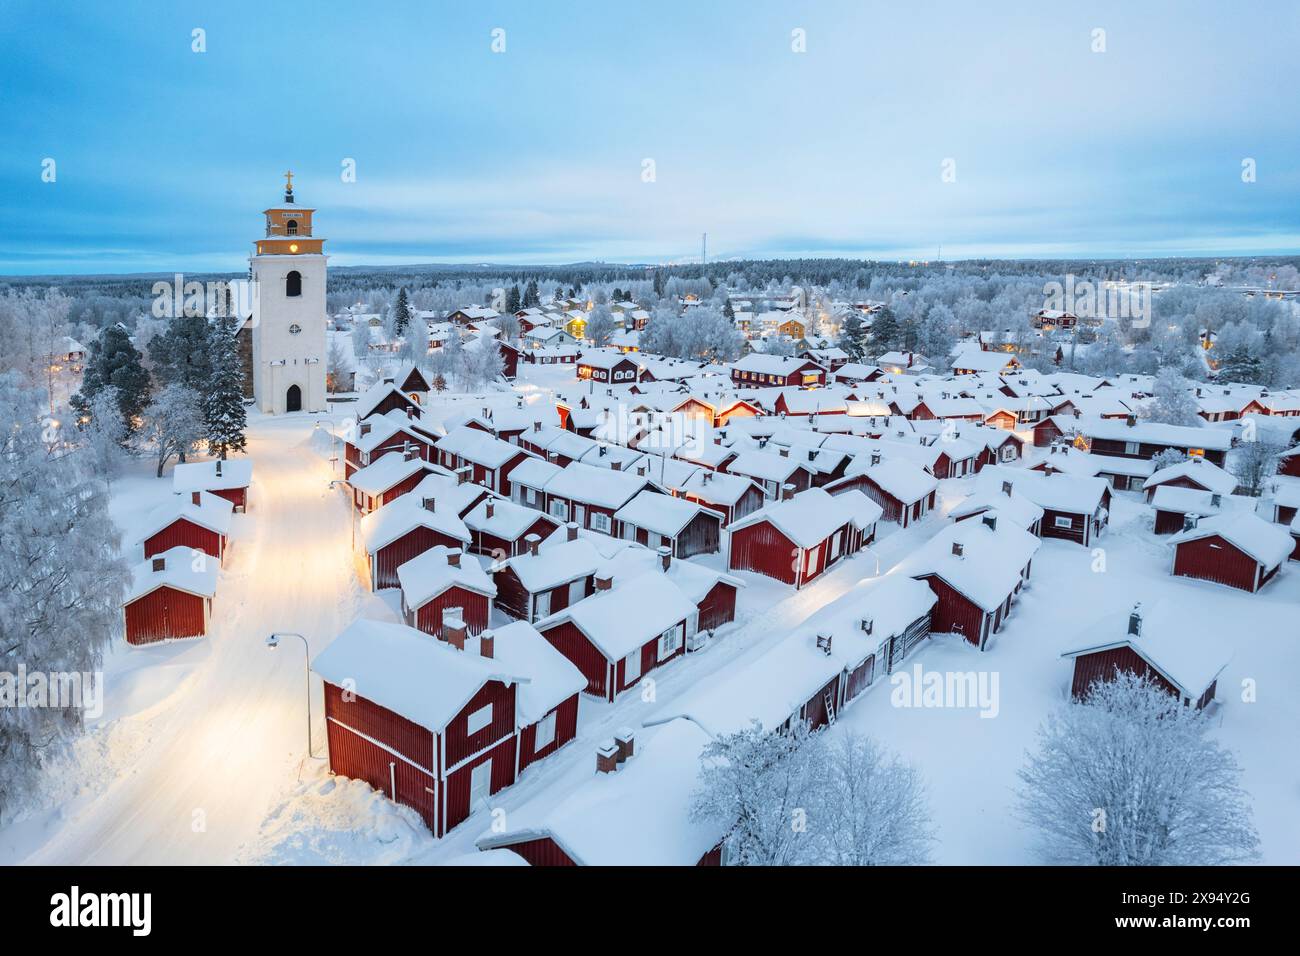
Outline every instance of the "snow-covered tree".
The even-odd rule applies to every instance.
[[[1187,456],[1183,451],[1173,448],[1168,448],[1152,457],[1152,464],[1153,472],[1169,467],[1180,464],[1187,460]]]
[[[99,668],[103,649],[119,630],[128,570],[119,552],[119,534],[108,513],[107,498],[86,452],[62,441],[42,411],[43,393],[22,386],[16,373],[0,375],[0,420],[5,426],[0,452],[0,672],[15,674],[21,664],[30,672],[66,674],[93,672]],[[0,813],[28,789],[41,765],[59,752],[59,743],[82,728],[80,702],[61,701],[58,706],[28,707],[0,706]]]
[[[115,386],[108,386],[99,390],[90,401],[84,417],[78,419],[79,442],[94,473],[109,485],[120,474],[131,434],[131,430],[121,413],[119,397]]]
[[[162,384],[180,383],[198,394],[204,394],[211,386],[213,371],[212,333],[207,316],[183,314],[172,319],[164,332],[153,339],[150,345],[150,355],[158,381]]]
[[[371,328],[368,322],[362,321],[355,324],[351,336],[354,357],[359,360],[364,360],[370,356]]]
[[[1253,440],[1243,441],[1239,447],[1233,450],[1229,457],[1228,466],[1233,475],[1237,478],[1241,493],[1257,497],[1262,493],[1266,480],[1276,473],[1276,464],[1278,457],[1285,449],[1283,445],[1267,440],[1256,434]]]
[[[704,747],[699,787],[693,796],[690,812],[693,819],[720,822],[727,828],[726,842],[736,865],[796,865],[810,862],[815,856],[815,842],[808,829],[810,787],[814,768],[813,751],[805,724],[799,723],[789,733],[769,733],[755,721],[749,728],[719,736]]]
[[[837,866],[912,865],[927,863],[934,838],[924,786],[916,770],[869,738],[850,731],[821,742],[813,756],[817,770],[813,775],[810,828],[816,836],[818,862]]]
[[[338,336],[332,336],[330,340],[327,355],[327,390],[332,393],[344,391],[347,383],[348,374],[352,369],[352,364],[341,341]]]
[[[527,284],[524,291],[521,304],[521,308],[530,308],[537,307],[540,302],[538,283],[535,278],[531,278]]]
[[[1151,421],[1182,426],[1191,426],[1204,424],[1198,413],[1198,406],[1193,393],[1183,375],[1176,368],[1163,368],[1155,375],[1152,397],[1142,408],[1143,417]]]
[[[121,418],[131,431],[148,403],[152,385],[149,374],[143,366],[141,356],[124,330],[115,325],[107,327],[90,347],[90,357],[84,369],[81,390],[69,400],[80,424],[88,424],[94,413],[94,401],[100,390],[113,389]]]
[[[201,404],[195,393],[180,383],[171,383],[160,390],[143,414],[143,427],[135,434],[142,452],[153,455],[157,463],[156,475],[160,478],[166,465],[174,456],[182,459],[204,438],[206,423]]]
[[[837,344],[849,357],[852,362],[863,362],[867,354],[868,348],[868,333],[861,316],[855,308],[845,316],[840,326],[840,331]]]
[[[619,327],[609,307],[602,302],[594,306],[588,318],[585,329],[585,336],[597,347],[607,346]]]
[[[885,307],[874,314],[870,335],[870,348],[873,354],[878,356],[883,353],[900,347],[902,343],[902,330],[894,312],[890,307]]]
[[[243,379],[236,335],[237,321],[231,314],[216,319],[210,335],[211,349],[210,362],[211,378],[208,390],[201,395],[205,424],[204,435],[210,452],[224,460],[230,452],[244,452],[247,445],[245,432],[247,417],[243,399]]]
[[[412,313],[406,288],[402,287],[399,292],[398,297],[393,309],[393,331],[397,336],[405,335],[412,320]]]
[[[1048,863],[1071,865],[1219,865],[1248,862],[1257,855],[1258,838],[1251,823],[1248,797],[1239,784],[1241,772],[1233,756],[1209,735],[1211,724],[1204,711],[1191,708],[1150,682],[1130,673],[1119,673],[1113,680],[1095,683],[1085,701],[1068,703],[1049,715],[1039,733],[1039,746],[1019,775],[1024,787],[1018,797],[1021,816],[1038,831],[1040,855]]]

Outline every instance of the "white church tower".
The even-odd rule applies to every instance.
[[[295,205],[291,173],[287,171],[284,204],[265,210],[265,237],[256,241],[256,253],[250,257],[250,276],[256,286],[252,327],[252,368],[254,396],[259,410],[272,414],[299,411],[320,411],[326,409],[326,300],[327,258],[323,252],[323,239],[312,236],[312,209]]]

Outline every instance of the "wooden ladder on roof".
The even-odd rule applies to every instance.
[[[824,696],[824,703],[828,724],[833,725],[837,719],[837,715],[835,710],[833,696],[829,691]]]

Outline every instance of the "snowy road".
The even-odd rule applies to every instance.
[[[351,518],[343,492],[329,489],[330,464],[312,449],[313,416],[251,421],[249,453],[255,470],[251,503],[222,574],[213,611],[214,629],[197,655],[195,670],[159,705],[120,718],[113,736],[134,742],[123,754],[106,747],[108,759],[121,758],[106,789],[65,805],[28,844],[22,862],[63,864],[230,863],[240,845],[254,835],[275,796],[295,781],[305,754],[304,665],[302,643],[290,637],[273,651],[264,646],[267,634],[278,629],[302,631],[316,652],[356,615],[368,596],[360,589],[351,562]],[[312,705],[317,721],[317,752],[323,752],[318,693]],[[111,709],[115,690],[110,679],[106,697]]]

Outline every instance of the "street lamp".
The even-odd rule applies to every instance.
[[[325,759],[321,757],[316,757],[313,752],[311,709],[311,689],[309,655],[309,646],[305,637],[301,634],[289,632],[276,632],[268,636],[265,642],[267,647],[272,649],[277,648],[281,637],[296,637],[301,641],[304,649],[304,665],[307,696],[306,700],[308,756],[314,759]]]
[[[332,472],[336,470],[338,459],[338,437],[333,422],[325,424],[327,429],[331,435],[332,439],[331,456],[330,460]],[[322,420],[317,420],[314,425],[315,429],[320,429],[322,425]]]

